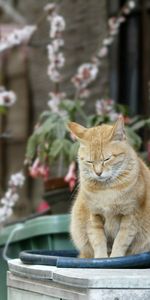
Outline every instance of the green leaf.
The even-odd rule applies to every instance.
[[[8,110],[6,107],[2,106],[0,106],[0,113],[2,114],[6,114]]]
[[[145,120],[141,120],[131,126],[132,130],[136,131],[147,125],[147,121]]]
[[[45,134],[53,130],[55,126],[55,122],[52,120],[50,119],[52,118],[48,118],[45,122],[36,129],[36,134],[40,135],[41,134]]]
[[[128,105],[127,107],[127,105],[123,105],[118,103],[116,104],[115,105],[116,111],[121,113],[125,116],[129,115]]]
[[[137,115],[131,118],[131,125],[139,121],[141,117],[139,116],[141,115]]]
[[[137,133],[135,133],[131,127],[126,127],[125,129],[127,134],[128,140],[130,144],[131,145],[137,150],[139,150],[141,146],[142,142],[142,141],[140,137]]]
[[[61,109],[64,109],[68,111],[71,111],[75,109],[75,102],[71,100],[65,99],[66,100],[62,100],[59,106]]]
[[[56,126],[55,127],[55,131],[56,137],[61,138],[59,139],[63,139],[65,136],[67,132],[67,129],[65,123],[63,119],[59,119],[57,122]]]
[[[48,118],[49,117],[51,117],[52,113],[49,111],[45,111],[42,113],[41,114],[39,118],[39,120],[40,122]]]
[[[33,134],[33,136],[32,134],[28,140],[26,152],[26,157],[31,160],[33,159],[36,154],[37,147],[38,143],[38,139],[36,134]]]
[[[104,116],[96,115],[92,115],[88,117],[87,118],[87,122],[86,126],[89,127],[95,126],[99,125],[104,122]]]
[[[77,141],[74,143],[73,143],[70,149],[70,161],[75,160],[77,159],[77,155],[79,147],[79,142]]]
[[[53,159],[56,159],[60,154],[61,153],[63,148],[63,144],[61,139],[57,139],[52,143],[52,147],[51,145],[49,156]]]
[[[71,148],[72,146],[72,142],[66,139],[63,139],[63,148],[64,154],[68,157],[69,157]]]

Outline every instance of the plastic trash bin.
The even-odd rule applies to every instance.
[[[12,236],[10,243],[7,250],[7,256],[10,258],[18,258],[20,251],[30,249],[32,250],[37,249],[62,250],[72,250],[73,246],[69,238],[69,232],[70,214],[65,214],[61,215],[45,216],[39,217],[24,222],[22,227],[18,230],[20,223],[8,226],[1,229],[0,234],[0,290],[1,294],[0,300],[6,300],[7,298],[6,280],[7,264],[3,257],[4,247],[11,234]]]

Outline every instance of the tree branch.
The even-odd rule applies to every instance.
[[[27,23],[25,18],[16,11],[9,3],[4,0],[5,1],[1,0],[0,1],[0,6],[5,13],[6,14],[10,16],[13,20],[20,24],[25,25]]]

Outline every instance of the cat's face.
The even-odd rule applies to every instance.
[[[113,181],[116,177],[120,176],[123,171],[125,170],[126,160],[126,153],[124,148],[116,142],[110,142],[102,144],[101,141],[99,144],[99,141],[95,140],[96,141],[92,141],[90,145],[88,144],[82,144],[80,145],[79,154],[79,163],[81,171],[83,176],[89,179],[94,179],[98,181],[103,182]]]
[[[125,141],[125,136],[123,126],[119,121],[115,126],[105,125],[95,127],[87,129],[75,123],[70,123],[73,124],[71,130],[76,136],[80,141],[79,155],[78,153],[80,171],[82,172],[82,176],[90,180],[96,180],[100,182],[112,182],[122,174],[126,170],[126,166],[128,159],[128,153]]]

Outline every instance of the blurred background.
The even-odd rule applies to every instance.
[[[85,110],[87,115],[94,111],[97,99],[113,99],[114,103],[119,103],[128,107],[128,112],[129,116],[142,115],[144,119],[150,117],[150,0],[140,0],[130,1],[129,8],[134,8],[125,11],[127,1],[119,0],[61,0],[54,3],[58,5],[59,14],[64,17],[66,24],[65,30],[63,36],[65,43],[63,51],[65,59],[65,63],[62,70],[62,77],[59,91],[67,93],[67,99],[74,99],[75,88],[70,79],[76,74],[78,67],[84,63],[88,63],[94,57],[101,46],[110,42],[108,54],[103,60],[102,64],[99,68],[99,72],[94,81],[90,85],[90,96],[86,99]],[[1,196],[7,188],[7,183],[10,175],[22,169],[25,158],[26,147],[28,138],[31,134],[41,112],[47,109],[48,94],[53,90],[53,83],[49,78],[47,74],[48,59],[47,50],[47,46],[50,42],[49,29],[50,25],[43,9],[49,2],[45,0],[38,1],[34,0],[0,0],[0,35],[3,42],[16,28],[21,29],[27,25],[37,25],[37,29],[27,43],[23,43],[0,52],[0,85],[15,92],[17,97],[16,103],[9,109],[7,113],[0,116],[1,120],[1,133],[8,132],[8,138],[0,138],[0,174]],[[36,211],[40,203],[44,196],[45,188],[41,179],[34,180],[27,175],[26,183],[22,189],[20,198],[16,206],[12,220],[26,216]],[[119,31],[109,36],[113,36],[113,42],[108,41],[104,41],[111,29],[111,23],[118,15],[124,18],[120,23]],[[148,129],[144,129],[140,133],[143,142],[142,149],[147,149],[148,141],[150,138]],[[61,202],[56,212],[64,212],[65,203]],[[60,195],[65,191],[66,186],[62,184]],[[52,197],[56,196],[53,190]],[[28,175],[27,169],[25,174]],[[122,7],[124,8],[123,14]]]

